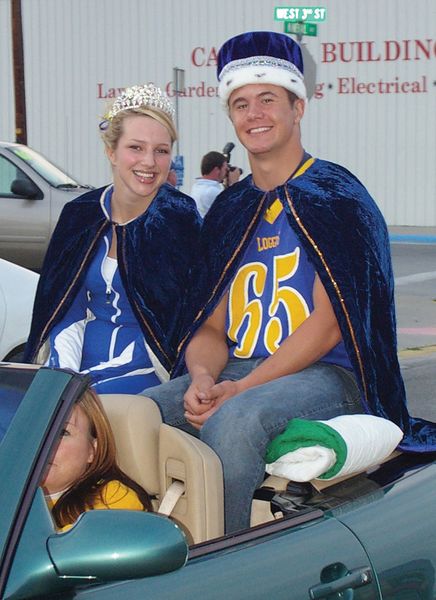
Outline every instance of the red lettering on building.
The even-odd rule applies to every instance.
[[[199,67],[205,66],[208,67],[215,67],[217,64],[217,52],[215,47],[211,47],[209,50],[203,47],[195,47],[191,53],[191,62],[194,66]]]
[[[388,61],[396,61],[400,57],[401,51],[401,47],[399,43],[397,41],[393,40],[389,40],[384,42],[385,46],[385,60]]]
[[[326,42],[321,43],[321,63],[333,63],[337,61],[342,63],[361,62],[377,62],[381,61],[388,62],[417,60],[430,60],[436,57],[436,40],[428,39],[422,40],[417,39],[413,40],[385,40],[380,43],[373,41]]]
[[[335,53],[336,46],[334,43],[328,42],[327,43],[323,43],[321,44],[322,54],[321,62],[324,63],[328,63],[335,62],[336,60],[336,51]]]
[[[215,48],[213,47],[212,47],[208,56],[207,66],[217,66],[217,53]]]
[[[436,40],[433,44],[431,39],[427,39],[425,48],[422,40],[415,40],[415,60],[419,60],[418,49],[424,53],[425,58],[430,59],[432,54],[436,57]]]
[[[366,82],[358,81],[356,77],[339,77],[337,81],[338,85],[338,94],[389,94],[428,93],[427,78],[424,74],[421,78],[415,81],[400,81],[399,76],[395,77],[394,81],[385,81],[381,79],[376,82]]]
[[[186,86],[179,92],[178,96],[182,98],[190,98],[194,97],[201,98],[207,97],[209,98],[214,97],[218,97],[218,86],[208,86],[204,80],[195,85]],[[174,87],[174,82],[168,81],[165,87],[166,94],[170,97],[175,97],[176,93]]]
[[[204,64],[204,59],[205,49],[202,47],[197,47],[192,50],[191,57],[191,61],[194,66],[199,67],[203,66]]]

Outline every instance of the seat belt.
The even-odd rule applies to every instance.
[[[157,512],[166,516],[170,516],[173,510],[179,499],[185,491],[185,484],[181,481],[175,480],[170,486],[165,493],[163,497]]]

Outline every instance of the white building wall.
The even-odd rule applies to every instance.
[[[211,149],[221,150],[228,140],[236,143],[231,162],[248,170],[244,150],[240,146],[215,94],[216,76],[214,53],[226,38],[250,29],[283,31],[283,23],[274,20],[274,6],[306,6],[314,3],[297,0],[291,3],[273,0],[140,0],[22,0],[26,81],[28,143],[82,181],[98,186],[108,182],[110,174],[98,133],[99,116],[104,113],[108,97],[119,88],[149,80],[163,87],[171,86],[174,66],[185,69],[186,96],[179,98],[180,151],[185,160],[185,189],[188,193],[194,177],[198,175],[201,156]],[[313,154],[345,165],[362,180],[376,199],[390,225],[436,225],[436,0],[366,0],[325,0],[319,4],[327,9],[327,20],[318,25],[318,36],[303,38],[316,69],[317,97],[311,98],[303,125],[305,148]],[[9,0],[0,0],[0,103],[0,138],[12,140],[14,135]],[[344,93],[351,90],[351,78],[361,85],[361,93]],[[339,42],[345,43],[345,62],[339,60]],[[392,82],[391,93],[381,93],[377,86],[385,86]],[[394,93],[395,83],[409,91]]]
[[[11,11],[10,0],[0,0],[0,139],[14,140],[15,132],[15,118],[12,71],[12,50]]]

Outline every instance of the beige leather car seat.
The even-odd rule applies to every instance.
[[[149,398],[134,395],[102,394],[101,398],[109,418],[116,440],[119,464],[125,472],[139,483],[151,494],[156,496],[155,509],[157,510],[165,495],[174,482],[182,482],[184,490],[171,513],[171,517],[182,524],[194,544],[224,535],[223,494],[223,484],[221,463],[215,453],[203,442],[183,431],[162,423],[160,412],[156,404]],[[251,527],[273,520],[280,514],[273,516],[269,502],[254,499],[252,504],[251,519]],[[274,476],[268,476],[262,485],[278,492],[285,490],[289,480]],[[311,481],[312,485],[319,490],[353,476],[349,476],[328,481]],[[399,453],[395,451],[386,461]]]
[[[156,404],[150,399],[142,396],[118,394],[101,394],[101,398],[113,430],[117,447],[118,461],[124,471],[157,498],[156,505],[160,503],[173,482],[178,481],[184,483],[184,490],[171,513],[171,517],[180,523],[189,534],[193,544],[224,535],[223,494],[222,469],[218,457],[206,444],[185,432],[162,423],[160,412]]]

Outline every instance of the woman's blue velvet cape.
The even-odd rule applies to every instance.
[[[24,359],[31,362],[49,334],[51,327],[61,319],[70,306],[83,283],[87,268],[94,255],[98,242],[111,226],[116,226],[118,264],[122,280],[133,310],[148,343],[164,367],[170,372],[175,358],[175,349],[180,337],[180,316],[186,296],[188,274],[196,249],[201,222],[193,200],[168,184],[164,184],[146,211],[133,221],[125,225],[114,225],[106,217],[100,205],[100,198],[105,188],[90,191],[65,205],[51,239],[44,262],[34,304],[32,324]]]
[[[425,451],[436,451],[436,424],[408,416],[405,391],[397,356],[396,323],[394,300],[394,284],[387,227],[379,209],[364,187],[357,178],[341,166],[317,159],[306,172],[267,194],[255,187],[250,176],[229,188],[219,195],[206,216],[200,238],[199,261],[195,270],[190,306],[194,309],[187,321],[188,332],[179,348],[181,358],[184,349],[195,331],[212,312],[227,289],[260,219],[270,203],[279,197],[284,205],[289,222],[314,265],[331,300],[360,389],[363,405],[367,412],[388,418],[397,424],[405,434],[401,446],[404,450]]]

